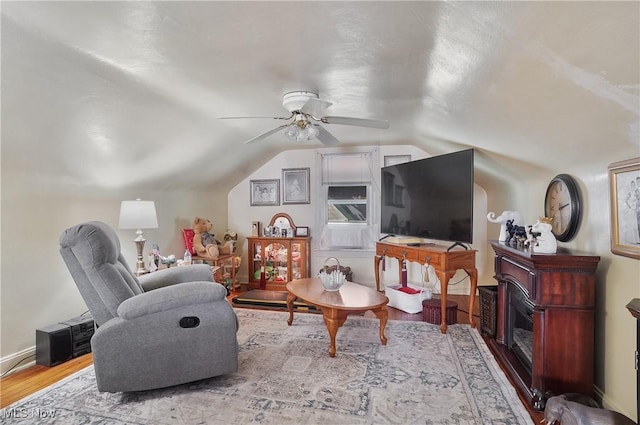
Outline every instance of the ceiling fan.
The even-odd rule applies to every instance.
[[[291,113],[288,117],[223,117],[219,119],[238,119],[265,118],[290,121],[288,123],[265,132],[245,142],[247,144],[264,139],[279,131],[284,129],[285,136],[290,139],[301,142],[316,138],[324,144],[333,147],[341,142],[320,124],[336,124],[385,129],[389,128],[389,122],[385,120],[332,116],[323,116],[325,109],[332,105],[330,101],[320,100],[318,94],[310,91],[296,91],[287,93],[283,97],[282,105]]]

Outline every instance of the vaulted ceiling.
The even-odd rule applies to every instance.
[[[39,180],[43,185],[85,189],[152,185],[157,188],[205,188],[223,182],[234,184],[278,152],[301,147],[280,132],[252,145],[243,142],[282,123],[267,119],[219,120],[224,116],[288,116],[282,105],[282,94],[295,90],[311,90],[333,103],[326,113],[335,115],[387,119],[391,126],[386,130],[326,124],[326,128],[345,145],[372,144],[414,144],[434,154],[470,146],[505,159],[559,170],[568,162],[589,163],[615,151],[626,153],[640,148],[640,2],[369,2],[18,2],[2,1],[2,163],[17,176]],[[316,141],[301,146],[314,149],[323,146]]]

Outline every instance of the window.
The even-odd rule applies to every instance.
[[[322,229],[320,237],[315,240],[317,248],[323,250],[362,249],[373,249],[374,243],[377,238],[377,225],[378,207],[372,194],[377,186],[374,170],[379,173],[378,154],[377,150],[362,151],[346,153],[322,153],[318,155],[319,168],[322,174],[319,180],[321,187],[319,191],[324,197],[322,201],[327,206],[320,211],[317,218],[318,228]]]
[[[346,185],[334,186],[329,185],[327,195],[328,206],[327,217],[329,223],[367,223],[367,186],[363,185],[345,186]]]

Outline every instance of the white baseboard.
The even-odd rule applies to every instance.
[[[36,347],[34,346],[13,354],[0,359],[0,373],[3,374],[7,371],[14,367],[11,373],[34,365],[35,361]],[[31,358],[33,359],[27,361],[26,359]],[[23,361],[23,363],[19,362]]]

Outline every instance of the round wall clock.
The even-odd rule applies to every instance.
[[[559,174],[551,180],[546,191],[544,207],[545,216],[552,219],[552,230],[557,240],[565,242],[572,240],[576,233],[580,223],[582,211],[581,198],[579,188],[575,180],[570,175],[564,174]]]

